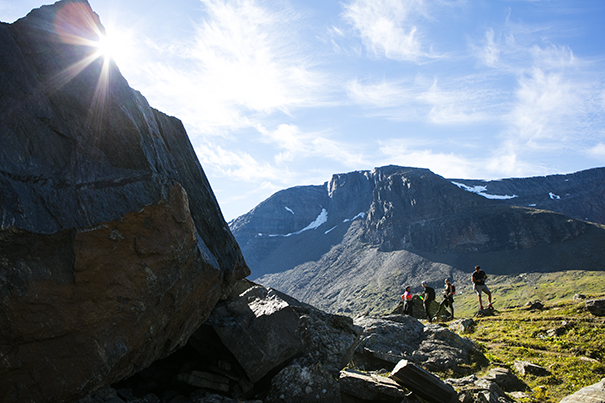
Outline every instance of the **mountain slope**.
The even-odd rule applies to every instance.
[[[605,228],[601,225],[571,218],[567,215],[526,206],[547,204],[550,199],[554,207],[577,216],[592,211],[596,218],[604,203],[588,191],[572,196],[572,189],[590,188],[605,175],[602,169],[554,178],[549,177],[487,182],[482,182],[483,195],[477,194],[478,181],[448,180],[425,169],[388,166],[372,170],[335,175],[326,185],[291,188],[277,193],[247,214],[231,222],[230,226],[252,271],[252,278],[324,309],[343,312],[363,310],[370,300],[373,310],[386,309],[394,304],[406,283],[419,291],[422,278],[438,289],[446,276],[465,282],[474,265],[480,264],[493,274],[510,274],[535,271],[546,272],[583,268],[603,271]],[[551,198],[548,193],[568,197]],[[496,197],[515,194],[514,198]]]

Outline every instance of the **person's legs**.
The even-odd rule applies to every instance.
[[[483,291],[487,294],[488,298],[488,307],[491,308],[492,306],[492,298],[491,292],[488,288],[487,286],[483,286]]]
[[[478,284],[473,284],[473,289],[476,293],[478,297],[479,307],[480,310],[483,310],[481,294],[481,286],[476,285]]]
[[[425,313],[429,322],[432,322],[432,320],[431,316],[429,312],[430,301],[425,301],[424,305],[425,311]]]

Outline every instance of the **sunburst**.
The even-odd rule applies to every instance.
[[[98,123],[103,116],[108,95],[112,62],[112,56],[119,47],[119,41],[113,36],[108,36],[99,19],[86,2],[71,2],[63,5],[56,13],[54,24],[54,30],[62,42],[67,44],[89,48],[90,52],[83,52],[83,57],[54,76],[50,83],[53,89],[58,90],[72,80],[93,63],[102,58],[94,94],[90,106],[88,118]]]

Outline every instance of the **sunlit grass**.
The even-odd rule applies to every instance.
[[[507,308],[523,306],[528,302],[538,300],[544,303],[552,303],[571,299],[575,294],[594,295],[605,293],[605,272],[597,271],[569,271],[565,272],[545,273],[525,273],[518,275],[499,276],[489,275],[488,283],[493,297],[494,307],[498,310]],[[457,289],[461,290],[456,297],[455,307],[458,317],[467,317],[472,316],[477,312],[478,306],[477,297],[469,285],[457,284]]]
[[[599,382],[605,375],[605,321],[589,313],[584,307],[584,303],[570,300],[547,304],[543,310],[529,310],[525,308],[514,308],[497,312],[495,316],[476,318],[476,330],[468,337],[477,342],[490,362],[490,367],[505,366],[514,371],[514,361],[519,360],[528,361],[546,368],[551,372],[549,376],[517,375],[527,386],[532,402],[556,402],[584,387]],[[565,326],[561,335],[549,335],[548,330]],[[591,297],[605,296],[602,294]]]

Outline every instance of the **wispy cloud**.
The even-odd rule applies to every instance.
[[[368,162],[362,152],[355,151],[351,145],[331,139],[323,133],[317,132],[303,133],[298,126],[290,124],[282,124],[272,131],[261,126],[257,126],[257,130],[262,134],[262,140],[266,143],[274,145],[279,151],[275,156],[275,163],[280,164],[290,161],[317,158],[335,161],[349,167],[354,167],[360,164],[367,164]]]
[[[596,158],[605,159],[605,144],[603,143],[598,143],[598,144],[591,148],[587,150],[589,155]]]
[[[252,0],[202,0],[206,18],[194,23],[194,39],[175,46],[165,46],[147,43],[155,48],[154,62],[147,64],[143,73],[148,80],[146,95],[159,101],[160,106],[179,113],[179,117],[195,130],[191,134],[222,134],[231,130],[254,126],[254,114],[261,116],[274,113],[288,113],[293,108],[307,107],[323,102],[323,92],[327,86],[324,74],[318,69],[312,53],[305,51],[303,42],[297,36],[302,17],[291,9],[281,8],[269,8],[267,4]]]
[[[544,145],[544,139],[554,139],[571,134],[567,131],[562,133],[561,127],[569,127],[570,119],[578,119],[577,115],[582,113],[581,109],[582,101],[580,97],[580,90],[574,84],[566,80],[562,73],[546,73],[536,67],[530,75],[519,77],[519,85],[516,91],[517,102],[510,114],[510,123],[516,135],[527,146],[539,147]]]
[[[406,1],[392,0],[355,0],[350,3],[344,4],[343,18],[350,24],[359,36],[367,49],[373,56],[402,61],[421,61],[422,59],[438,57],[430,51],[430,46],[422,43],[422,36],[414,22],[417,17],[426,15],[424,0],[410,0]]]
[[[474,161],[460,156],[453,153],[447,153],[436,151],[432,151],[430,144],[424,144],[420,143],[416,140],[398,139],[392,139],[385,141],[380,141],[379,150],[382,155],[383,161],[383,165],[392,164],[405,166],[426,168],[440,175],[450,178],[469,178],[476,177],[480,161]]]
[[[248,153],[239,151],[234,151],[226,150],[222,147],[215,144],[201,144],[194,148],[203,166],[207,167],[216,171],[222,176],[257,182],[282,180],[289,175],[281,169],[276,168],[270,164],[265,162],[260,162]]]
[[[515,147],[505,143],[492,149],[476,149],[472,154],[438,151],[443,147],[434,139],[430,141],[419,138],[410,138],[408,139],[393,139],[380,142],[379,150],[382,155],[383,165],[390,164],[427,168],[436,173],[447,178],[462,178],[495,179],[506,177],[547,174],[543,167],[522,161],[515,151]]]
[[[421,91],[418,84],[412,80],[382,80],[378,82],[363,82],[358,79],[354,79],[347,82],[345,87],[349,96],[355,103],[376,108],[393,108],[408,104],[416,99],[419,91]]]
[[[383,116],[394,120],[413,121],[425,121],[437,124],[466,124],[479,122],[499,120],[503,114],[503,104],[507,102],[506,97],[490,84],[484,76],[473,75],[457,77],[443,77],[443,85],[440,79],[416,76],[414,80],[383,80],[379,82],[367,83],[356,80],[349,81],[346,86],[349,97],[356,103],[368,107],[374,108],[373,115]]]

